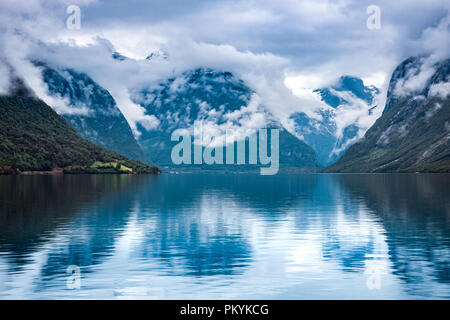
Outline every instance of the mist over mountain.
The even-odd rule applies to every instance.
[[[335,84],[329,87],[314,90],[329,107],[318,109],[312,117],[303,112],[295,113],[290,116],[294,123],[295,133],[315,150],[319,161],[321,165],[325,166],[334,162],[342,155],[345,150],[359,139],[367,128],[362,124],[358,123],[360,118],[356,117],[350,121],[341,122],[341,120],[350,113],[361,113],[361,116],[368,116],[372,115],[373,110],[377,107],[375,98],[380,92],[375,86],[365,86],[362,80],[356,77],[348,76],[341,76]]]
[[[409,57],[395,69],[390,80],[387,101],[383,114],[367,132],[363,138],[347,150],[339,161],[324,171],[331,172],[450,172],[450,59],[435,62],[431,57]]]
[[[52,107],[84,138],[94,143],[107,149],[115,151],[130,158],[141,161],[146,161],[143,152],[134,137],[131,128],[110,93],[102,87],[86,74],[67,68],[50,67],[48,64],[41,62],[34,62],[42,71],[42,78],[48,89],[48,94],[57,101]]]
[[[44,101],[60,114],[85,138],[99,145],[140,160],[169,162],[170,133],[179,128],[191,129],[195,121],[202,120],[210,132],[222,133],[230,128],[240,135],[265,127],[279,128],[283,137],[280,141],[282,160],[299,167],[314,167],[330,165],[339,159],[348,148],[360,139],[381,114],[384,103],[387,76],[398,62],[408,54],[444,57],[448,52],[449,19],[446,4],[435,5],[430,12],[423,3],[414,1],[406,9],[412,21],[404,21],[405,8],[389,2],[382,2],[388,14],[383,19],[383,27],[376,31],[367,29],[367,3],[355,4],[340,3],[331,9],[329,2],[317,7],[293,3],[284,5],[271,1],[262,6],[256,5],[265,15],[246,6],[223,4],[219,10],[184,13],[185,7],[176,16],[153,16],[151,25],[148,19],[130,22],[111,17],[110,24],[99,23],[104,18],[91,3],[83,3],[82,9],[95,14],[83,16],[83,27],[76,31],[66,28],[66,20],[57,13],[66,9],[65,4],[53,3],[46,5],[36,0],[33,8],[2,2],[0,53],[3,59],[15,67],[23,80]],[[397,87],[414,91],[414,83],[404,86],[391,84],[385,114],[403,97]],[[7,92],[9,79],[0,61],[0,92]],[[293,29],[291,23],[300,19],[310,27]],[[30,65],[30,61],[46,61],[47,67]],[[413,68],[407,68],[405,79],[414,75]],[[199,69],[204,74],[194,80],[190,79]],[[208,72],[217,73],[206,81]],[[253,37],[248,37],[248,30],[254,30]],[[237,19],[233,18],[236,12],[243,12]],[[216,2],[207,7],[218,9]],[[421,76],[431,72],[429,67]],[[98,5],[107,7],[101,0]],[[222,77],[219,73],[230,74]]]
[[[335,85],[327,88],[323,88],[314,90],[314,92],[318,92],[320,94],[322,101],[323,101],[333,108],[337,108],[341,105],[350,103],[350,99],[346,98],[345,93],[351,94],[369,104],[373,103],[375,95],[379,93],[379,91],[376,87],[372,86],[365,86],[363,82],[360,78],[349,76],[341,76]]]
[[[280,130],[280,163],[282,167],[311,171],[338,161],[328,171],[362,172],[421,171],[446,171],[448,116],[446,106],[448,102],[448,60],[436,61],[424,56],[408,58],[394,70],[388,88],[386,103],[382,116],[370,130],[366,132],[371,122],[366,119],[375,118],[381,113],[380,90],[372,85],[366,86],[361,78],[350,76],[341,76],[334,84],[313,90],[326,105],[313,112],[295,112],[288,117],[295,124],[291,127],[265,106],[263,98],[243,80],[231,72],[214,68],[203,67],[175,73],[167,79],[156,82],[150,77],[147,83],[144,78],[127,88],[130,101],[142,109],[142,116],[153,119],[150,126],[146,121],[135,121],[133,130],[110,93],[85,73],[69,68],[53,67],[41,62],[35,64],[42,71],[42,78],[48,89],[48,94],[57,101],[52,106],[83,137],[101,146],[138,160],[149,161],[165,166],[173,166],[171,151],[178,141],[171,141],[171,134],[178,129],[185,129],[192,134],[195,123],[200,121],[207,135],[224,136],[227,131],[233,131],[237,140],[246,138],[261,128],[276,128]],[[143,61],[147,63],[171,63],[169,55],[158,50],[148,55]],[[114,51],[111,56],[120,63],[133,63],[134,60]],[[351,147],[355,143],[365,152]],[[416,144],[421,140],[420,149]]]
[[[60,116],[49,106],[41,100],[28,88],[24,84],[20,78],[16,78],[15,85],[9,95],[0,95],[0,111],[2,115],[0,122],[0,174],[14,174],[26,171],[41,171],[64,170],[64,172],[79,173],[161,173],[157,167],[150,167],[142,163],[128,159],[116,153],[102,148],[84,139]]]
[[[146,114],[155,116],[159,121],[159,126],[149,130],[138,123],[138,129],[141,133],[138,140],[146,154],[156,163],[166,165],[171,165],[171,149],[177,143],[170,140],[171,133],[177,129],[186,129],[193,133],[192,129],[196,121],[201,121],[205,133],[216,136],[224,136],[227,130],[234,132],[238,141],[262,128],[276,128],[280,130],[280,163],[285,166],[302,168],[315,169],[318,165],[314,151],[306,144],[287,131],[275,117],[265,108],[259,96],[244,83],[230,72],[216,70],[208,68],[199,68],[194,70],[187,71],[176,77],[169,79],[156,87],[144,88],[134,91],[131,96],[133,102],[145,108]]]

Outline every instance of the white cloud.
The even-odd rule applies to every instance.
[[[354,124],[359,128],[358,134],[356,139],[362,138],[365,133],[381,114],[384,107],[383,99],[383,95],[376,95],[373,103],[369,104],[348,92],[343,92],[335,91],[334,93],[344,99],[347,103],[339,106],[335,112],[335,121],[337,129],[336,134],[337,138],[342,137],[344,128]],[[353,141],[347,143],[353,143]]]
[[[10,80],[11,82],[10,75],[10,67],[6,64],[4,62],[1,58],[0,60],[0,94],[6,94],[9,92],[10,88]]]
[[[435,103],[434,107],[430,108],[431,109],[427,111],[425,115],[425,119],[428,120],[433,117],[436,113],[438,111],[442,108],[442,105],[439,103]]]
[[[435,72],[436,71],[430,59],[422,59],[425,61],[416,68],[411,68],[406,76],[398,81],[395,87],[394,92],[395,95],[400,97],[407,96],[419,91],[423,90],[428,81]]]
[[[2,53],[40,97],[63,108],[65,102],[49,100],[35,67],[25,61],[30,56],[85,72],[111,93],[136,135],[138,122],[147,128],[157,128],[157,119],[144,113],[143,108],[130,101],[130,90],[144,86],[155,86],[169,77],[200,66],[230,71],[243,80],[255,91],[263,104],[289,129],[291,124],[289,115],[300,110],[314,117],[314,110],[325,107],[313,90],[331,83],[341,75],[350,74],[363,78],[367,85],[375,85],[383,89],[376,108],[371,115],[367,115],[367,107],[354,100],[339,115],[339,126],[355,121],[363,128],[369,127],[380,113],[385,93],[386,80],[395,66],[409,55],[431,52],[436,59],[448,55],[448,15],[450,4],[435,0],[425,3],[421,1],[379,1],[382,17],[382,29],[375,31],[366,29],[366,8],[371,2],[344,0],[299,1],[295,0],[241,1],[186,1],[175,3],[168,9],[166,4],[155,2],[139,2],[132,5],[126,2],[77,0],[57,1],[21,1],[3,0],[0,5],[0,28]],[[82,30],[69,30],[65,29],[66,9],[67,4],[79,4],[82,10]],[[423,70],[419,76],[412,77],[404,89],[412,90],[422,84],[431,70]],[[149,53],[159,49],[168,53],[169,59],[143,60]],[[118,61],[111,58],[111,50],[116,50],[132,59]],[[4,68],[0,68],[0,90],[6,90]],[[249,124],[261,121],[256,116]]]
[[[440,97],[444,99],[450,95],[450,82],[439,82],[441,83],[434,84],[430,86],[429,95],[430,96],[436,96]]]

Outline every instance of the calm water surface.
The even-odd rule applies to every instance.
[[[373,298],[393,299],[400,298],[450,298],[450,175],[362,175],[280,174],[273,176],[230,174],[164,174],[160,176],[38,176],[0,177],[0,299],[23,298],[37,299],[66,298],[234,299]],[[70,274],[65,272],[70,265],[79,266],[81,274],[80,289],[70,289]]]

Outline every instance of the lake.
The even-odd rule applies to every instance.
[[[65,299],[72,298],[141,299],[409,299],[450,298],[450,175],[416,174],[280,174],[273,176],[261,176],[257,174],[163,174],[159,176],[106,175],[0,176],[0,299]]]

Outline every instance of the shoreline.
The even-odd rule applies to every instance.
[[[159,175],[163,172],[162,171],[156,172],[146,172],[142,173],[130,172],[100,172],[102,171],[94,172],[79,172],[81,171],[73,172],[64,172],[64,170],[54,170],[52,171],[27,171],[15,173],[0,173],[0,176],[21,176],[44,175],[114,175],[112,174],[121,175],[142,175],[144,174]]]

